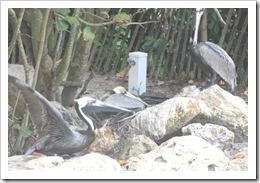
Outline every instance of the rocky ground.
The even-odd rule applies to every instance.
[[[122,134],[109,126],[105,126],[101,128],[95,142],[90,147],[87,154],[81,154],[81,156],[66,160],[59,157],[33,157],[15,156],[9,157],[9,170],[40,170],[53,169],[80,170],[135,171],[143,170],[154,171],[178,171],[182,170],[205,171],[248,171],[247,116],[247,96],[243,87],[239,87],[235,93],[236,96],[230,94],[216,85],[212,87],[204,92],[200,92],[193,87],[186,83],[182,84],[175,81],[170,81],[166,82],[155,80],[148,80],[147,85],[147,94],[152,95],[166,96],[172,99],[156,106],[150,107],[146,109],[122,126],[122,130],[128,130],[129,134],[122,138]],[[94,74],[93,78],[90,82],[86,91],[93,96],[98,98],[102,96],[105,91],[122,84],[121,79],[115,76],[111,76]],[[9,66],[9,73],[14,71],[18,78],[22,78],[17,71],[17,66]],[[122,85],[127,88],[126,82]]]

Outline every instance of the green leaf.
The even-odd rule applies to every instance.
[[[87,26],[83,29],[83,38],[85,41],[88,40],[93,40],[95,37],[95,33],[94,35],[90,28],[91,27]]]
[[[143,45],[145,47],[149,47],[156,41],[152,36],[148,36],[148,38],[147,36]]]
[[[20,135],[26,138],[27,137],[31,136],[32,135],[32,131],[30,131],[27,127],[19,125],[20,124],[16,124],[12,127],[15,128],[20,132],[18,133],[22,134]]]
[[[157,40],[160,47],[161,45],[162,47],[166,45],[168,41],[165,39],[160,38]]]
[[[32,135],[32,131],[31,131],[26,127],[22,126],[24,127],[21,127],[21,129],[19,131],[21,135],[22,136],[26,138],[27,137],[28,137]]]
[[[94,40],[93,39],[93,43],[95,47],[101,47],[102,45],[102,43],[98,41]]]
[[[15,124],[14,126],[13,124],[13,128],[15,128],[19,130],[21,129],[21,126],[19,124]]]
[[[67,15],[70,13],[70,9],[68,8],[53,8],[53,11],[56,13],[61,14],[66,16]]]
[[[107,11],[101,11],[100,13],[101,15],[105,15],[105,17],[109,17],[109,15]]]
[[[63,31],[68,29],[69,25],[67,21],[63,20],[58,20],[60,21],[57,21],[56,25],[56,29],[60,31]]]
[[[66,19],[67,22],[72,25],[72,24],[76,25],[80,25],[80,24],[79,20],[75,17],[71,16],[67,16]]]
[[[155,41],[153,45],[153,48],[156,49],[158,48],[159,42],[157,41]]]

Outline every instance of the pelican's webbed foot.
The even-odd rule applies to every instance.
[[[201,91],[210,87],[211,85],[212,87],[212,82],[208,80],[208,82],[207,80],[204,84],[198,85],[196,85],[196,88],[199,88],[200,92]]]

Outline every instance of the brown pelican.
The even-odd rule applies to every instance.
[[[81,118],[87,125],[88,129],[86,130],[74,125],[74,120],[66,111],[61,105],[54,102],[49,101],[37,91],[33,89],[27,84],[20,80],[14,77],[9,75],[8,80],[20,90],[29,109],[31,119],[32,119],[36,132],[38,136],[38,140],[28,149],[25,155],[29,155],[35,152],[39,152],[46,155],[70,155],[81,151],[86,148],[94,141],[95,137],[95,126],[93,122],[87,115],[83,113],[82,108],[87,110],[86,106],[94,106],[95,108],[99,107],[99,110],[103,108],[106,111],[118,111],[121,109],[99,102],[97,104],[95,99],[89,97],[75,100],[74,103],[75,108],[78,114]],[[90,107],[93,112],[95,110]]]
[[[139,98],[133,95],[127,91],[124,87],[120,86],[117,87],[115,87],[112,91],[100,98],[100,100],[104,102],[106,104],[108,104],[120,107],[121,108],[123,108],[136,111],[137,110],[141,110],[150,105],[147,104]]]
[[[232,92],[235,90],[236,84],[236,74],[235,65],[233,61],[227,53],[219,46],[213,43],[209,42],[197,42],[198,40],[198,34],[201,16],[203,15],[204,8],[197,8],[196,11],[196,22],[193,43],[193,45],[191,49],[191,55],[194,60],[202,70],[206,72],[211,74],[211,80],[204,86],[201,89],[205,88],[212,85],[216,83],[218,75],[219,76],[228,84],[228,85]]]

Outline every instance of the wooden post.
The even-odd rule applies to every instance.
[[[129,71],[129,74],[128,91],[131,93],[138,96],[146,92],[146,84],[147,66],[147,53],[141,52],[131,52],[133,53],[129,53],[129,61],[132,66]]]

